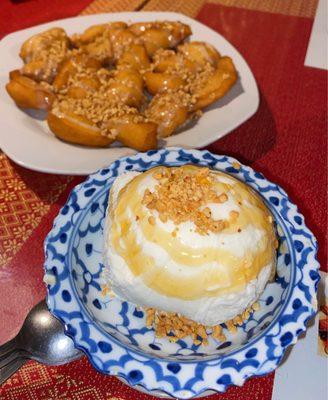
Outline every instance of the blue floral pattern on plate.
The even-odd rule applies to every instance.
[[[230,157],[213,155],[207,151],[189,150],[178,148],[172,148],[138,154],[117,160],[107,168],[92,175],[72,191],[67,202],[55,220],[53,227],[45,242],[46,261],[45,266],[48,295],[47,300],[50,311],[65,324],[65,331],[73,340],[76,346],[86,353],[94,367],[104,373],[121,377],[131,386],[140,385],[149,392],[156,390],[177,398],[188,399],[210,390],[224,392],[230,384],[241,386],[249,376],[267,374],[277,367],[287,347],[296,342],[299,335],[306,330],[307,321],[316,313],[316,293],[319,277],[316,257],[317,247],[316,239],[304,224],[304,219],[283,189],[265,179],[263,175],[245,166],[236,167],[236,160]],[[156,338],[152,329],[146,328],[144,312],[131,304],[102,295],[102,235],[109,190],[116,176],[127,171],[143,171],[158,165],[174,166],[187,163],[201,165],[226,172],[245,182],[260,194],[274,215],[279,241],[276,281],[268,284],[259,301],[261,307],[232,335],[225,329],[227,340],[221,343],[210,337],[209,346],[195,346],[189,338],[172,343],[165,339]]]

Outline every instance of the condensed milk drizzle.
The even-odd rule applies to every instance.
[[[218,194],[232,192],[239,210],[237,218],[229,218],[227,226],[221,233],[225,235],[235,235],[247,228],[250,224],[255,228],[261,230],[263,234],[255,250],[239,258],[230,251],[222,248],[212,247],[193,248],[182,243],[180,238],[154,224],[149,223],[150,212],[142,203],[142,195],[138,190],[142,181],[162,167],[157,167],[133,178],[120,192],[114,209],[109,210],[112,220],[110,238],[114,249],[124,260],[133,274],[141,279],[145,285],[161,294],[187,300],[195,299],[206,296],[216,296],[241,290],[248,283],[257,277],[262,268],[269,264],[275,257],[275,236],[269,213],[262,201],[249,187],[230,176],[227,184],[226,175],[220,172],[211,172],[216,179],[214,186]],[[132,227],[133,217],[138,225],[145,240],[154,243],[162,248],[174,262],[183,266],[183,272],[176,271],[173,275],[164,265],[157,265],[156,260],[152,256],[145,254],[137,239],[136,232]],[[190,166],[183,166],[187,170],[191,171],[196,167]]]

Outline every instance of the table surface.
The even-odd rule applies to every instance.
[[[303,66],[317,4],[317,0],[273,0],[264,2],[260,0],[177,0],[52,0],[51,5],[43,0],[2,0],[0,7],[0,36],[40,23],[80,14],[88,14],[101,12],[154,10],[182,12],[209,26],[227,38],[243,55],[249,64],[257,80],[260,91],[260,107],[252,118],[224,138],[207,147],[213,153],[231,155],[261,172],[269,179],[283,186],[305,216],[307,224],[319,240],[319,260],[324,271],[327,267],[326,241],[327,219],[327,142],[326,138],[327,120],[327,71]],[[27,170],[11,162],[5,155],[0,153],[0,343],[7,341],[16,334],[24,317],[30,308],[45,296],[45,287],[43,283],[43,239],[52,226],[53,219],[65,201],[70,189],[85,178],[43,174]],[[0,399],[63,399],[150,400],[154,397],[137,393],[120,383],[116,378],[104,376],[94,370],[85,358],[61,367],[46,367],[33,362],[28,363],[0,388]],[[208,398],[214,400],[252,399],[271,400],[274,377],[273,373],[261,378],[252,378],[241,388],[230,388],[224,395],[214,395]]]

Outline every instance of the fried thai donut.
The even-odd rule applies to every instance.
[[[50,89],[43,85],[38,83],[27,77],[23,76],[17,71],[12,71],[10,74],[10,81],[6,84],[6,89],[8,93],[19,107],[23,108],[38,109],[49,110],[55,98],[55,96]]]
[[[6,87],[9,94],[20,107],[50,110],[48,116],[48,125],[55,135],[68,142],[95,147],[104,147],[117,140],[130,147],[142,151],[156,148],[157,137],[167,137],[183,126],[190,119],[201,115],[200,110],[225,95],[237,79],[237,72],[230,57],[222,57],[214,47],[204,42],[182,43],[191,33],[190,27],[178,21],[155,21],[138,23],[129,25],[124,22],[113,22],[91,26],[82,33],[68,37],[62,28],[54,28],[33,36],[23,43],[20,54],[25,64],[21,69],[10,72],[10,80]]]
[[[172,50],[165,50],[160,49],[154,56],[153,62],[154,72],[165,72],[169,70],[172,71],[186,71],[190,73],[196,73],[199,67],[195,62],[188,59],[184,57],[181,53],[177,54]]]
[[[142,34],[141,33],[140,38],[146,49],[147,53],[149,57],[152,57],[158,49],[165,49],[170,47],[170,44],[169,35],[166,31],[159,29],[152,28],[147,30]]]
[[[237,73],[233,63],[230,57],[222,57],[218,62],[216,70],[209,76],[206,83],[194,93],[197,98],[197,102],[194,106],[194,110],[201,109],[211,104],[224,96],[230,89],[235,83],[237,79]]]
[[[117,140],[123,144],[139,151],[145,151],[157,148],[157,125],[150,122],[133,122],[133,117],[128,116],[124,118],[115,118],[109,121],[109,129],[115,131],[115,136],[111,137],[102,134],[100,130],[95,123],[85,117],[69,111],[63,112],[49,112],[47,121],[50,129],[56,136],[65,141],[71,143],[94,147],[105,147]]]
[[[70,58],[63,61],[58,70],[58,72],[54,80],[53,85],[54,89],[57,91],[63,88],[68,84],[69,78],[74,76],[77,72],[79,68],[87,69],[90,70],[90,69],[95,71],[101,68],[101,62],[84,54],[76,55]]]
[[[87,76],[79,77],[81,78],[75,80],[74,84],[68,87],[67,92],[67,96],[71,98],[80,99],[85,98],[90,91],[94,92],[95,91],[96,91],[100,88],[101,84],[99,80],[96,75],[92,75],[94,76]]]
[[[207,43],[203,42],[193,41],[194,42],[185,43],[178,46],[178,53],[183,54],[184,57],[190,61],[195,63],[199,65],[203,65],[209,62],[212,66],[216,67],[220,58],[220,54],[213,46]]]
[[[188,106],[181,95],[177,92],[171,91],[157,94],[152,100],[149,105],[146,111],[146,115],[149,120],[157,124],[158,128],[157,130],[159,137],[167,137],[171,135],[175,130],[187,121],[189,113],[188,112]]]
[[[21,48],[20,55],[26,64],[21,70],[21,73],[37,81],[46,81],[51,84],[56,74],[58,66],[67,55],[69,48],[69,39],[63,29],[59,28],[53,28],[42,33],[33,36],[26,41],[24,43]]]
[[[26,63],[40,58],[40,53],[47,51],[54,46],[57,47],[61,45],[65,48],[69,48],[69,39],[64,29],[55,27],[35,35],[26,40],[21,47],[19,55],[23,60]]]
[[[124,68],[135,69],[138,71],[143,71],[149,68],[150,64],[146,49],[145,49],[144,45],[140,44],[133,44],[126,49],[119,58],[116,64],[118,68]]]
[[[103,135],[98,127],[91,121],[85,117],[68,111],[59,113],[50,111],[48,115],[47,121],[50,129],[57,137],[67,142],[92,147],[105,147],[111,144],[115,139]]]
[[[99,61],[104,65],[108,65],[112,63],[114,55],[112,44],[109,38],[105,36],[99,36],[96,40],[81,46],[80,48],[89,56]]]
[[[35,60],[26,64],[22,67],[20,71],[22,75],[26,76],[38,82],[45,80],[49,82],[50,81],[51,82],[53,78],[53,74],[48,74],[48,77],[47,74],[48,64],[42,60]]]
[[[54,89],[57,91],[61,89],[66,86],[70,77],[74,75],[77,71],[76,65],[75,64],[72,59],[67,59],[69,60],[64,61],[59,69],[57,74],[54,80],[53,85]]]
[[[134,35],[138,36],[142,35],[145,31],[154,27],[155,22],[137,22],[139,23],[134,23],[129,26],[128,28]]]
[[[113,56],[114,62],[117,62],[118,60],[127,49],[134,44],[138,44],[138,42],[137,38],[130,30],[126,29],[109,29],[107,34],[112,46],[113,52]]]
[[[145,84],[148,91],[153,95],[157,94],[157,93],[165,91],[169,89],[177,89],[183,85],[185,81],[179,76],[165,73],[147,72],[144,75]]]
[[[127,116],[119,118],[114,118],[109,121],[108,125],[110,129],[116,131],[116,139],[126,146],[135,149],[139,151],[146,151],[157,148],[157,124],[150,122],[140,121],[142,122],[134,122],[134,116]]]
[[[144,101],[143,86],[143,80],[140,74],[135,70],[120,70],[116,72],[115,76],[108,85],[108,95],[113,97],[113,101],[118,103],[122,103],[132,107],[138,108]]]
[[[143,36],[146,31],[154,29],[155,30],[161,30],[166,32],[166,36],[170,44],[166,47],[175,47],[179,43],[186,38],[192,34],[191,30],[189,26],[178,21],[156,21],[154,22],[144,22],[132,24],[128,27],[136,36]]]
[[[95,25],[91,26],[85,30],[82,34],[77,34],[73,35],[71,39],[75,46],[79,47],[79,46],[90,43],[94,41],[99,37],[103,35],[110,29],[123,29],[127,28],[127,24],[124,22],[117,21],[119,22],[113,22],[102,24]]]
[[[13,70],[9,72],[9,79],[12,80],[20,76],[21,76],[21,74],[19,70],[17,69],[18,70]]]
[[[117,60],[125,48],[127,43],[130,44],[135,37],[131,32],[127,30],[127,24],[123,22],[114,22],[112,23],[90,26],[82,35],[74,35],[72,38],[73,43],[92,57],[98,59],[105,65],[112,63],[115,59]]]

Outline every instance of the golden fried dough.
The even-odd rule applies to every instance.
[[[128,48],[134,44],[137,44],[137,39],[136,37],[130,30],[126,29],[109,29],[108,32],[108,37],[112,46],[113,52],[114,61],[117,61]]]
[[[46,63],[42,60],[34,60],[24,65],[21,70],[21,74],[39,82],[43,80],[45,80],[46,70],[48,67]],[[51,79],[47,79],[47,81],[52,80],[52,76]]]
[[[82,54],[83,55],[77,55],[70,58],[64,61],[60,66],[57,74],[54,80],[53,85],[55,92],[63,88],[68,84],[69,78],[74,76],[77,72],[79,68],[91,70],[97,70],[101,68],[101,63],[100,61],[90,57]]]
[[[61,89],[66,86],[70,77],[74,75],[77,71],[76,65],[72,59],[67,59],[69,60],[64,61],[59,69],[59,70],[54,80],[53,85],[54,89],[57,91]]]
[[[230,57],[222,57],[219,61],[217,65],[217,69],[209,76],[206,83],[195,92],[197,98],[197,102],[194,106],[194,110],[201,109],[211,104],[224,96],[236,82],[238,76],[232,61]]]
[[[149,122],[147,123],[146,122],[137,124],[131,123],[122,125],[118,130],[118,134],[117,138],[120,142],[126,146],[134,149],[140,151],[146,151],[157,148],[157,125],[153,123]]]
[[[133,70],[119,70],[115,75],[114,79],[111,80],[107,87],[107,95],[112,98],[114,103],[121,103],[129,106],[138,108],[142,104],[144,100],[143,87],[143,81],[141,75],[137,71]]]
[[[21,70],[22,74],[32,78],[33,79],[39,81],[45,81],[51,84],[56,74],[58,66],[68,54],[70,44],[69,39],[63,29],[59,28],[53,28],[42,33],[33,36],[26,41],[24,43],[21,48],[20,55],[26,64]]]
[[[11,71],[7,91],[19,107],[49,110],[48,123],[49,127],[61,140],[86,146],[99,147],[107,146],[117,140],[125,145],[140,151],[157,148],[157,137],[168,137],[184,125],[188,120],[198,117],[202,114],[200,110],[225,95],[237,80],[237,73],[230,57],[222,57],[212,45],[200,41],[183,42],[192,33],[189,26],[178,21],[164,21],[142,22],[129,25],[119,21],[91,26],[82,33],[68,37],[62,28],[53,28],[31,37],[23,43],[20,53],[24,63],[20,70]]]
[[[119,22],[114,22],[96,25],[94,25],[88,28],[81,34],[80,35],[76,34],[72,36],[72,40],[75,45],[77,46],[81,46],[81,45],[90,43],[94,41],[99,37],[105,34],[110,29],[123,29],[127,28],[127,24],[124,22],[117,21]]]
[[[165,49],[170,47],[170,45],[169,34],[163,30],[151,28],[147,30],[139,36],[146,49],[147,53],[149,57],[152,57],[158,49]]]
[[[72,36],[72,42],[77,46],[88,44],[94,41],[100,36],[104,33],[108,26],[107,24],[97,24],[99,25],[94,25],[89,27],[81,34],[76,34]]]
[[[150,66],[150,62],[144,45],[140,44],[133,44],[127,48],[120,57],[117,62],[117,67],[127,68],[131,69],[135,69],[138,71],[142,71],[148,69]]]
[[[157,124],[158,126],[157,132],[160,137],[167,137],[169,136],[188,119],[188,107],[185,101],[184,96],[176,92],[165,92],[156,95],[152,100],[147,110],[146,111],[146,115],[149,120]]]
[[[9,79],[12,80],[20,76],[21,76],[21,74],[19,70],[17,69],[18,70],[13,70],[9,72]]]
[[[144,74],[144,78],[147,90],[153,95],[157,94],[157,93],[165,91],[169,89],[177,89],[184,84],[184,81],[180,76],[164,73],[147,72]]]
[[[141,75],[138,71],[131,69],[127,69],[123,70],[118,70],[115,76],[115,80],[123,83],[127,86],[133,88],[137,88],[140,90],[144,89],[143,88],[143,80]]]
[[[170,42],[170,47],[174,47],[176,46],[181,42],[192,34],[192,32],[190,26],[182,23],[180,22],[171,22],[170,35],[171,33]]]
[[[11,73],[11,78],[9,82],[6,86],[6,89],[8,93],[19,107],[24,108],[38,109],[42,109],[46,110],[50,109],[55,97],[54,95],[47,87],[40,84],[27,77],[21,75],[15,71]]]
[[[93,147],[105,147],[111,144],[114,140],[103,135],[98,127],[94,123],[83,116],[72,113],[67,111],[67,112],[58,114],[51,112],[49,112],[47,120],[50,130],[58,137],[66,142]]]
[[[199,65],[203,65],[209,62],[212,66],[216,67],[220,58],[220,55],[216,49],[211,45],[205,42],[201,42],[193,41],[194,42],[185,43],[178,46],[178,53],[183,54],[184,57],[190,61],[198,64]]]
[[[119,118],[113,119],[109,121],[109,125],[110,129],[114,129],[117,134],[117,140],[123,144],[128,147],[133,148],[139,151],[146,151],[157,148],[157,125],[152,122],[133,122],[133,117],[128,116],[125,118]]]
[[[142,104],[144,97],[143,93],[137,88],[132,88],[121,82],[117,81],[113,81],[108,88],[108,97],[113,99],[113,102],[117,102],[119,101],[123,104],[129,106],[138,108]]]
[[[199,68],[196,63],[184,57],[182,53],[178,54],[171,50],[164,50],[160,49],[155,55],[153,64],[155,72],[165,72],[169,70],[172,71],[180,71],[182,74],[184,70],[189,73],[196,73]]]
[[[69,44],[69,40],[64,29],[55,27],[41,33],[34,35],[25,41],[22,46],[19,54],[26,64],[27,63],[33,60],[40,59],[41,53],[50,49],[54,47],[59,49],[61,47],[68,48]]]
[[[100,40],[96,40],[94,41],[81,46],[81,49],[89,55],[90,57],[95,59],[99,61],[104,65],[109,65],[113,60],[114,54],[112,44],[109,38],[107,37],[101,37]]]
[[[96,92],[99,89],[101,84],[97,76],[83,76],[85,77],[80,77],[80,79],[76,80],[74,84],[68,87],[67,92],[67,96],[70,98],[80,99],[85,98],[90,91]]]
[[[154,22],[137,22],[139,23],[134,23],[129,26],[128,28],[134,35],[138,36],[142,35],[145,31],[154,27]]]
[[[129,30],[135,34],[133,35],[139,36],[143,36],[146,31],[151,30],[159,30],[164,31],[169,42],[169,45],[166,47],[174,47],[186,38],[192,34],[191,30],[189,26],[178,21],[157,21],[153,22],[144,22],[132,24],[129,26]]]

